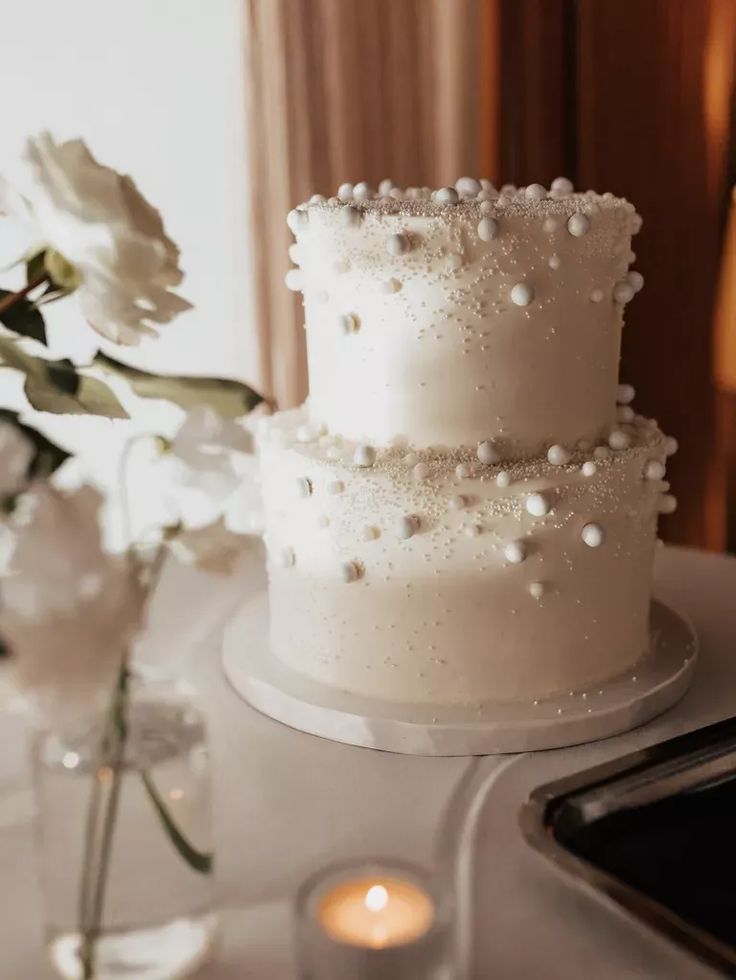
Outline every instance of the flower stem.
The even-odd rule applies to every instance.
[[[7,295],[0,300],[0,316],[17,303],[26,298],[29,293],[39,286],[50,281],[48,274],[45,271],[33,279],[24,287],[19,291]]]

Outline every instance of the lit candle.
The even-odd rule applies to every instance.
[[[335,940],[353,945],[378,949],[413,942],[428,931],[434,919],[434,904],[427,892],[412,882],[398,877],[367,877],[337,884],[321,898],[316,913],[318,921],[329,935]]]
[[[310,980],[383,980],[387,977],[400,977],[404,980],[432,980],[450,975],[446,970],[452,960],[452,920],[448,898],[437,894],[436,884],[418,869],[399,863],[344,865],[326,869],[304,885],[297,899],[297,935],[299,946],[301,976]]]

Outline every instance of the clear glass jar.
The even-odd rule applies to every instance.
[[[37,805],[37,847],[46,912],[46,935],[50,960],[59,975],[70,980],[130,978],[156,980],[187,976],[208,959],[214,935],[210,760],[204,719],[189,688],[180,681],[131,673],[125,686],[124,739],[109,738],[111,716],[84,721],[64,731],[39,731],[33,742],[33,758]]]

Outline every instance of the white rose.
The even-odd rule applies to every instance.
[[[165,232],[160,214],[139,193],[131,179],[97,162],[81,139],[57,144],[47,132],[36,138],[28,141],[26,157],[30,165],[32,182],[29,194],[25,198],[0,180],[0,211],[15,219],[22,229],[26,257],[46,251],[46,267],[59,285],[78,294],[82,312],[96,331],[116,344],[137,345],[143,335],[156,335],[155,325],[166,323],[191,305],[171,290],[182,282],[178,249]]]
[[[107,705],[122,657],[140,627],[144,594],[131,564],[121,556],[112,556],[103,552],[98,518],[102,497],[87,486],[66,495],[46,484],[34,484],[18,503],[10,527],[14,537],[7,575],[0,582],[0,634],[10,653],[8,665],[12,683],[47,721],[58,726],[83,714],[102,710]]]

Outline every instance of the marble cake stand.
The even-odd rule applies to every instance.
[[[224,636],[223,665],[228,680],[245,701],[260,712],[298,730],[343,743],[399,753],[434,756],[512,753],[557,748],[609,737],[639,726],[675,704],[687,689],[697,656],[697,638],[691,625],[682,616],[660,601],[651,602],[651,649],[628,674],[591,691],[578,691],[534,704],[475,703],[450,707],[379,701],[335,690],[295,673],[270,654],[268,639],[268,601],[265,589],[253,595],[229,625]]]

